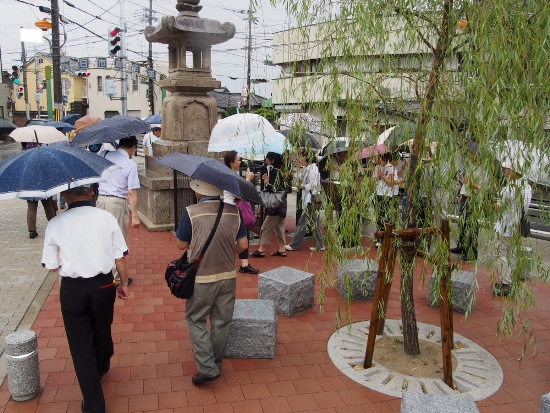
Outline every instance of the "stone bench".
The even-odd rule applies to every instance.
[[[475,294],[475,286],[476,280],[473,272],[460,270],[454,270],[451,275],[451,278],[453,282],[453,310],[465,314]],[[428,296],[427,301],[428,305],[437,307],[439,304],[439,296],[435,296],[432,290],[433,285],[436,275],[436,270],[429,279],[428,288]]]
[[[225,358],[240,358],[273,359],[275,355],[277,328],[277,316],[275,312],[273,300],[237,299],[235,303],[233,318],[227,339]]]
[[[420,412],[425,413],[479,413],[479,411],[474,400],[467,396],[446,396],[433,394],[429,394],[409,392],[402,392],[401,413],[416,413]]]
[[[376,262],[370,259],[355,259],[347,261],[342,265],[338,265],[337,276],[336,289],[344,298],[348,298],[352,301],[361,300],[373,300],[376,288],[377,281],[378,265]],[[349,281],[349,287],[346,279],[346,277]]]
[[[313,307],[314,303],[315,280],[313,274],[283,266],[270,271],[260,274],[258,278],[258,297],[261,299],[273,300],[276,313],[288,317],[292,317]]]

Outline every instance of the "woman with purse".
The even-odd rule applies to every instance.
[[[258,250],[254,251],[250,256],[257,257],[265,257],[266,248],[272,233],[274,232],[277,238],[279,246],[278,251],[270,254],[273,256],[286,257],[285,244],[285,223],[287,208],[286,192],[279,207],[270,208],[266,208],[266,217],[261,227],[260,244]],[[283,163],[282,156],[274,152],[267,152],[265,161],[268,173],[263,174],[262,178],[265,183],[265,192],[276,194],[286,190],[285,179],[283,172],[281,170]]]
[[[325,249],[323,240],[320,233],[319,216],[319,211],[321,204],[321,194],[320,173],[316,163],[316,154],[302,148],[299,152],[299,160],[301,169],[300,174],[299,188],[302,192],[302,214],[297,224],[293,239],[290,244],[284,246],[287,251],[299,251],[301,247],[306,232],[307,226],[311,228],[315,238],[315,246],[310,248],[311,251],[322,251]]]
[[[241,163],[241,158],[236,151],[228,151],[224,156],[224,164],[236,173],[239,171]],[[248,246],[247,249],[239,254],[241,261],[239,272],[243,273],[258,274],[259,270],[251,266],[248,261],[249,251]],[[237,206],[241,211],[241,215],[243,215],[242,206],[237,202],[240,198],[229,192],[224,190],[223,193],[223,199],[225,203]],[[250,182],[252,182],[254,178],[254,174],[249,171],[246,174],[246,179]],[[249,237],[248,228],[247,229],[247,238]]]

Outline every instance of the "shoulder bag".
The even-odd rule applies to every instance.
[[[211,242],[219,224],[224,207],[224,202],[220,200],[220,204],[217,217],[213,228],[208,239],[205,244],[198,258],[189,263],[188,262],[187,250],[181,258],[170,262],[165,272],[165,280],[173,295],[178,298],[187,299],[193,296],[196,274],[207,249]]]
[[[236,207],[240,210],[245,227],[248,230],[253,229],[256,224],[256,217],[251,203],[245,200],[241,199],[236,199]]]

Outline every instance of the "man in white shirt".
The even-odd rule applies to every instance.
[[[108,151],[102,155],[108,160],[116,164],[121,168],[114,171],[109,175],[106,181],[99,184],[98,195],[96,206],[111,213],[116,218],[126,242],[129,222],[131,216],[132,226],[135,228],[139,227],[140,223],[137,213],[138,205],[137,190],[140,186],[136,163],[131,160],[137,149],[137,139],[134,135],[120,140],[119,147],[116,151]],[[129,284],[132,284],[133,280],[130,277]],[[116,271],[114,271],[115,277],[118,281]]]
[[[532,189],[527,180],[522,178],[517,172],[517,168],[511,160],[506,160],[502,165],[504,169],[504,174],[506,178],[506,184],[500,192],[496,207],[499,214],[499,218],[495,224],[495,230],[497,237],[494,250],[495,264],[498,274],[500,278],[500,282],[496,283],[493,290],[495,295],[507,296],[509,293],[509,287],[512,282],[512,275],[517,263],[517,258],[513,248],[510,248],[510,240],[514,234],[519,232],[519,227],[522,211],[527,211],[531,202],[532,194]]]
[[[61,309],[70,350],[79,384],[84,398],[81,408],[83,412],[98,413],[105,413],[105,402],[100,378],[109,370],[111,356],[115,353],[111,333],[111,326],[113,319],[115,295],[115,284],[111,270],[115,264],[120,277],[118,297],[124,300],[128,297],[127,274],[125,256],[128,251],[126,243],[116,220],[111,214],[93,207],[90,201],[92,190],[89,186],[73,188],[62,193],[69,206],[67,211],[51,220],[46,229],[42,260],[42,265],[52,271],[60,271],[60,295]]]

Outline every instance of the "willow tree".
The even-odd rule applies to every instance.
[[[495,208],[495,200],[502,186],[500,157],[495,153],[494,146],[512,138],[527,142],[547,153],[549,146],[543,130],[549,111],[550,73],[550,3],[539,0],[270,0],[284,5],[293,21],[294,29],[274,35],[274,61],[283,63],[282,74],[275,87],[278,91],[274,101],[302,105],[303,109],[322,118],[323,128],[341,136],[341,126],[345,120],[352,148],[361,148],[365,127],[380,130],[407,120],[416,124],[412,139],[409,168],[405,186],[408,198],[403,220],[397,213],[392,217],[397,227],[416,227],[419,215],[428,209],[424,226],[432,226],[434,215],[441,216],[448,212],[445,200],[455,200],[457,171],[471,169],[466,148],[469,141],[477,142],[480,149],[475,162],[484,173],[479,187],[472,197],[472,215],[468,227],[479,227],[490,246],[496,235],[492,228],[501,215]],[[373,207],[374,183],[367,172],[362,180],[356,178],[365,170],[350,150],[340,175],[343,210],[337,223],[327,222],[328,265],[345,258],[340,247],[343,242],[357,236],[360,223],[373,222],[378,211]],[[524,311],[535,303],[528,284],[521,277],[528,264],[519,233],[507,241],[517,265],[512,275],[513,284],[498,327],[499,334],[510,335],[517,330],[519,321],[524,332],[529,331],[529,321]],[[413,294],[417,244],[411,242],[401,246],[401,301],[405,350],[409,354],[418,354],[419,350]],[[448,253],[441,242],[432,246],[432,265],[438,267],[448,260]],[[427,147],[431,141],[438,141],[437,149],[430,163],[424,161]],[[433,189],[437,192],[436,202],[423,202],[421,197],[430,196]],[[540,259],[531,259],[539,275],[544,274]],[[321,275],[322,287],[330,282],[330,274],[328,270]],[[324,208],[330,213],[332,205],[328,199]],[[485,264],[492,268],[490,258]]]

